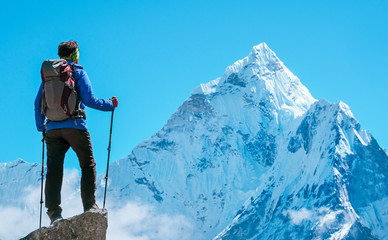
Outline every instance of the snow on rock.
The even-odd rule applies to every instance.
[[[388,195],[388,182],[386,176],[388,169],[388,159],[385,153],[368,133],[362,129],[347,106],[343,103],[331,104],[324,100],[320,100],[314,104],[301,120],[299,126],[291,132],[287,149],[280,152],[272,168],[263,175],[265,180],[256,190],[256,194],[247,200],[230,225],[214,239],[323,239],[385,239],[388,225],[386,200]],[[368,211],[372,215],[366,215]]]

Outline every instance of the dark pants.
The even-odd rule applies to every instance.
[[[64,129],[55,129],[47,131],[45,137],[47,148],[47,170],[45,190],[45,204],[48,210],[49,215],[55,212],[57,213],[62,211],[60,206],[61,202],[61,191],[63,175],[63,166],[65,155],[70,147],[74,150],[77,155],[82,172],[81,181],[81,194],[83,205],[85,211],[91,208],[95,202],[96,178],[96,165],[93,154],[89,131],[67,128]]]

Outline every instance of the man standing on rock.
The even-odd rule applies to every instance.
[[[73,41],[67,41],[60,44],[58,48],[58,54],[61,60],[46,60],[42,65],[41,73],[42,77],[42,82],[35,101],[35,117],[37,129],[43,133],[47,148],[47,171],[45,189],[45,205],[52,224],[56,220],[61,219],[61,191],[63,175],[63,166],[65,155],[70,147],[74,150],[77,155],[82,170],[81,183],[81,194],[84,210],[85,212],[94,209],[98,209],[95,199],[96,183],[96,165],[93,154],[90,136],[86,125],[85,106],[103,111],[113,111],[118,105],[118,99],[115,97],[109,100],[105,100],[96,98],[93,93],[91,83],[85,71],[82,66],[78,65],[79,57],[79,50],[77,42]]]

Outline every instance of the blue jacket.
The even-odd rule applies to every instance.
[[[91,83],[87,75],[82,66],[76,64],[71,61],[68,61],[69,64],[75,67],[73,74],[76,84],[76,90],[79,95],[80,93],[81,101],[80,108],[85,110],[85,106],[99,110],[104,111],[113,111],[114,108],[112,100],[107,100],[99,99],[94,96],[92,88]],[[39,131],[44,131],[46,126],[46,131],[53,129],[66,128],[72,128],[76,129],[87,130],[86,122],[85,119],[74,119],[70,118],[62,121],[50,121],[45,125],[45,117],[42,113],[41,108],[41,99],[43,87],[43,82],[40,87],[37,95],[35,101],[35,117],[37,129]]]

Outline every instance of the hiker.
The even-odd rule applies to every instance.
[[[79,50],[77,41],[69,41],[60,43],[58,50],[58,54],[61,60],[47,60],[43,63],[41,72],[42,78],[42,82],[35,100],[35,117],[37,129],[43,133],[47,148],[47,171],[45,189],[45,205],[47,209],[47,213],[52,223],[56,220],[61,219],[61,191],[63,175],[63,165],[66,152],[71,147],[77,155],[82,172],[81,181],[81,195],[84,211],[98,209],[95,199],[96,183],[96,164],[93,154],[90,136],[86,126],[85,106],[103,111],[113,111],[118,105],[118,99],[114,97],[108,100],[99,99],[94,96],[90,81],[83,67],[78,64],[79,60]],[[53,73],[58,81],[52,81]],[[62,83],[62,89],[58,90],[58,85]],[[57,71],[53,70],[61,68],[61,74]],[[64,87],[68,90],[65,95]],[[66,84],[62,81],[65,77]]]

